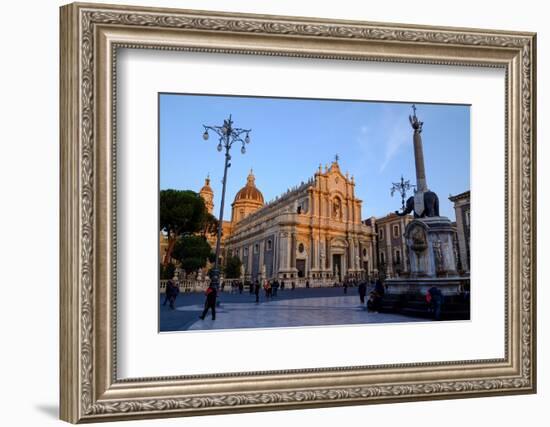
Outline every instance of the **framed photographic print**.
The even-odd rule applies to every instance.
[[[535,34],[514,32],[87,4],[73,4],[61,7],[61,418],[71,423],[525,393],[536,391],[535,270],[536,185],[535,180]]]

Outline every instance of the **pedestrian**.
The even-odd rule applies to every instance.
[[[348,283],[346,279],[343,283],[344,294],[347,294],[348,287]]]
[[[277,280],[275,280],[272,287],[272,296],[275,297],[277,296],[277,292],[278,290],[279,284]]]
[[[224,292],[225,284],[225,282],[222,282],[221,285],[221,292]]]
[[[254,292],[256,300],[256,303],[259,303],[259,300],[260,286],[259,282],[256,280],[253,287],[254,288]]]
[[[164,305],[168,302],[171,309],[175,309],[175,301],[179,292],[179,287],[177,284],[177,279],[175,276],[173,279],[169,279],[166,286],[165,295],[165,300],[163,304]]]
[[[429,304],[431,309],[433,312],[434,320],[438,321],[441,320],[441,312],[443,300],[443,296],[441,290],[433,285],[428,291],[426,295],[426,299]]]
[[[216,306],[217,292],[215,287],[211,283],[205,292],[206,297],[204,309],[200,317],[203,321],[209,309],[211,310],[212,320],[215,320],[216,314],[215,310]]]
[[[238,282],[239,294],[242,294],[244,287],[243,283],[241,282],[243,281],[240,281]]]
[[[383,297],[385,293],[384,285],[380,279],[377,279],[375,285],[375,292],[381,297]]]
[[[358,292],[360,297],[360,301],[362,305],[365,303],[366,289],[366,284],[363,280],[359,285],[358,288]]]
[[[376,311],[378,307],[377,306],[377,298],[375,290],[369,293],[369,298],[367,301],[367,311],[372,312]]]
[[[281,283],[280,287],[281,285],[281,290],[284,290],[285,286],[285,284],[284,280],[281,280]]]
[[[270,284],[268,280],[265,280],[263,287],[264,287],[264,291],[266,299],[269,299],[270,295],[270,292],[271,288]]]
[[[306,288],[309,288],[310,286],[309,280],[306,280],[306,285],[305,283]]]
[[[172,279],[168,279],[168,280],[165,287],[165,299],[162,305],[165,306],[169,299],[170,294],[172,285],[171,280]]]
[[[294,292],[295,288],[295,283],[293,280],[291,284],[291,288]]]
[[[253,283],[249,281],[246,281],[246,285],[248,286],[249,290],[249,292],[251,295],[254,294],[255,290],[255,287]]]

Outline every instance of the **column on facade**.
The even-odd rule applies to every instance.
[[[386,268],[387,272],[390,276],[394,276],[393,265],[393,255],[391,243],[392,236],[390,223],[385,224],[385,234],[386,246],[387,250],[386,251]]]
[[[312,233],[310,237],[309,250],[308,252],[309,258],[308,262],[309,266],[309,272],[311,272],[315,267],[315,263],[314,265],[315,259],[315,241]]]
[[[332,253],[330,249],[330,240],[328,236],[324,236],[325,256],[325,264],[322,269],[327,269],[332,273],[334,269],[334,268],[332,264]]]
[[[280,270],[288,270],[288,257],[289,247],[288,249],[289,241],[288,236],[286,232],[282,232],[280,236],[281,249],[280,250]]]
[[[366,273],[365,268],[364,270],[365,260],[363,256],[363,245],[359,239],[358,246],[359,244],[359,271],[362,273]]]
[[[400,237],[402,244],[402,264],[403,266],[402,271],[406,272],[410,271],[409,266],[408,254],[406,250],[406,244],[404,236],[405,228],[406,226],[405,219],[402,219],[401,224]]]
[[[291,268],[295,269],[296,267],[296,249],[297,245],[296,238],[296,233],[292,231],[291,235],[291,239],[290,258],[290,264]]]
[[[259,257],[259,270],[260,274],[261,274],[263,270],[264,260],[264,254],[265,242],[266,241],[262,240],[259,245],[259,252],[260,250]],[[267,274],[267,270],[266,268],[266,272]]]
[[[375,268],[374,245],[374,241],[370,240],[367,250],[368,256],[368,273],[369,275],[372,273],[374,266]]]
[[[246,247],[248,248],[248,255],[247,262],[248,260],[247,273],[250,275],[252,275],[253,256],[253,246],[250,244],[249,243]]]
[[[354,255],[353,240],[354,239],[350,238],[348,240],[348,270],[353,270],[354,268],[355,262],[353,259]]]

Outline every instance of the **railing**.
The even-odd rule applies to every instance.
[[[178,280],[179,288],[180,292],[197,292],[204,291],[208,285],[208,281],[186,280]],[[168,280],[160,280],[159,289],[161,293],[165,293]]]
[[[291,289],[293,281],[296,288],[306,288],[309,281],[309,288],[329,287],[333,287],[335,283],[335,280],[330,278],[308,279],[304,278],[297,278],[293,279],[279,279],[279,285],[284,280],[285,289]],[[180,292],[201,292],[205,291],[209,283],[207,280],[201,281],[186,279],[184,280],[178,280]],[[242,280],[240,279],[223,279],[223,292],[238,292],[237,284]],[[168,280],[160,280],[159,289],[160,293],[165,293]],[[250,282],[246,281],[243,286],[243,291],[249,291]],[[342,286],[342,282],[337,285]],[[274,283],[272,279],[270,283]]]

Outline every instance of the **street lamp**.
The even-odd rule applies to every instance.
[[[203,125],[204,129],[203,138],[206,142],[209,138],[209,131],[216,133],[219,137],[217,149],[220,153],[225,147],[225,156],[224,171],[222,183],[222,194],[219,217],[215,256],[215,264],[212,273],[212,283],[217,290],[219,286],[220,270],[219,263],[224,206],[227,177],[227,171],[231,164],[229,163],[231,159],[230,150],[234,143],[241,143],[241,153],[245,154],[246,150],[245,145],[250,143],[251,140],[249,134],[253,130],[233,127],[232,115],[224,121],[223,126],[213,126]],[[244,140],[242,135],[245,135]]]
[[[401,197],[402,201],[402,211],[405,211],[405,201],[406,195],[408,190],[413,189],[414,189],[415,185],[411,185],[409,180],[404,180],[403,176],[401,176],[400,182],[396,183],[392,183],[391,194],[392,198],[396,191],[398,191]]]

